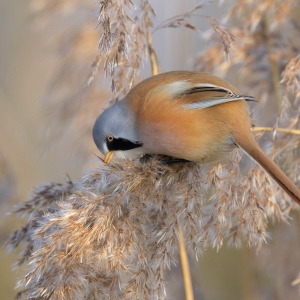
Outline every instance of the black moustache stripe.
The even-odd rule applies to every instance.
[[[141,143],[138,141],[132,141],[122,138],[113,138],[113,140],[111,141],[106,140],[107,146],[109,151],[124,151],[134,149],[143,146],[143,143]]]

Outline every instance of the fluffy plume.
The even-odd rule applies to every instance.
[[[114,1],[104,0],[99,2],[98,26],[100,30],[99,49],[100,54],[99,58],[104,60],[104,72],[111,77],[111,87],[112,93],[111,95],[112,103],[125,96],[130,89],[140,81],[139,73],[146,55],[148,49],[147,36],[147,32],[153,26],[151,20],[155,15],[154,11],[147,0],[141,0],[136,8],[131,0]]]
[[[68,182],[64,185],[46,185],[35,192],[32,199],[15,208],[15,212],[30,216],[29,223],[12,235],[9,244],[14,248],[21,242],[27,246],[21,257],[19,264],[29,258],[30,266],[29,272],[19,283],[19,287],[25,287],[23,293],[30,299],[81,299],[85,298],[96,299],[161,299],[165,299],[165,269],[176,263],[178,248],[177,238],[180,225],[183,230],[187,248],[198,255],[207,247],[220,247],[225,240],[239,247],[244,239],[249,245],[260,246],[268,236],[266,229],[268,217],[286,220],[287,216],[282,209],[289,203],[282,201],[277,203],[273,193],[274,188],[268,177],[258,167],[243,177],[236,168],[236,161],[226,165],[216,164],[206,176],[207,169],[203,165],[191,163],[171,167],[163,164],[156,158],[145,164],[137,162],[119,165],[103,166],[88,174],[76,183]],[[236,180],[237,175],[241,181]]]

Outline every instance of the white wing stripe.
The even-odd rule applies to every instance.
[[[210,88],[221,89],[226,91],[230,94],[232,94],[234,93],[230,90],[222,86],[218,86],[213,84],[205,83],[201,83],[203,84],[196,84],[193,86],[198,87],[204,87],[204,88],[206,87]]]
[[[203,109],[224,103],[240,100],[255,101],[253,97],[249,96],[239,95],[234,93],[227,88],[209,83],[204,83],[192,84],[187,80],[182,80],[180,81],[172,82],[164,85],[159,89],[165,91],[174,98],[180,97],[185,95],[204,92],[216,92],[214,93],[220,92],[220,95],[215,95],[210,99],[200,101],[188,104],[183,105],[183,108],[187,110]]]
[[[240,100],[244,100],[244,98],[242,97],[238,97],[234,98],[230,97],[230,98],[217,99],[205,100],[188,104],[184,105],[183,107],[188,110],[201,109],[210,107],[224,103]]]
[[[175,97],[179,95],[185,94],[189,89],[196,88],[208,88],[221,89],[228,92],[229,94],[233,94],[233,92],[226,88],[212,84],[206,83],[192,84],[188,81],[187,80],[183,80],[181,81],[171,82],[160,87],[160,89],[166,91],[171,95]]]

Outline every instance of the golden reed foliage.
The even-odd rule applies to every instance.
[[[41,187],[34,193],[32,199],[17,206],[15,212],[28,217],[29,222],[11,236],[9,243],[13,249],[21,243],[26,246],[17,265],[30,261],[30,270],[17,286],[25,288],[23,292],[30,299],[166,299],[164,274],[166,268],[170,268],[177,261],[179,227],[182,228],[187,248],[198,255],[207,247],[221,247],[224,240],[239,247],[244,239],[249,245],[260,246],[266,239],[267,217],[286,220],[287,216],[282,212],[273,195],[273,185],[268,177],[258,167],[245,176],[239,174],[234,162],[225,167],[218,162],[207,174],[207,169],[202,165],[193,163],[178,165],[170,167],[153,158],[149,163],[136,162],[119,165],[102,166],[89,173],[77,182],[67,181],[65,185],[52,184]]]
[[[241,171],[240,154],[234,150],[228,162],[203,165],[192,163],[169,166],[163,164],[156,158],[144,163],[137,161],[105,166],[101,164],[76,182],[68,180],[64,185],[54,183],[42,186],[33,193],[32,199],[17,206],[14,212],[27,217],[29,222],[13,234],[8,243],[11,249],[21,244],[26,245],[16,266],[29,262],[29,272],[19,282],[18,286],[22,291],[17,295],[35,299],[166,299],[165,269],[176,263],[178,252],[178,242],[179,228],[182,228],[188,250],[199,255],[208,247],[220,248],[224,243],[240,247],[243,241],[250,246],[261,247],[268,237],[267,228],[268,220],[287,221],[294,205],[288,197],[277,188],[259,167],[251,167],[247,173]],[[299,135],[281,133],[275,128],[299,129],[299,40],[290,40],[285,37],[287,31],[291,34],[300,29],[291,12],[297,1],[234,1],[222,23],[211,17],[197,14],[204,4],[200,4],[188,12],[165,21],[157,29],[183,27],[198,31],[190,20],[198,16],[203,17],[211,24],[211,30],[217,37],[217,42],[195,59],[195,69],[212,72],[218,75],[240,71],[244,74],[243,90],[250,90],[260,100],[274,99],[279,114],[270,128],[274,128],[273,138],[263,140],[272,143],[271,152],[292,179],[299,184]],[[80,104],[86,96],[90,100],[89,92],[98,69],[103,64],[104,71],[111,79],[111,103],[121,98],[140,80],[139,73],[148,49],[149,33],[155,13],[147,0],[140,0],[135,6],[131,0],[112,1],[104,0],[98,2],[99,53],[94,62],[87,89],[82,92]],[[41,11],[70,11],[70,1],[40,1],[45,5]],[[72,93],[66,98],[61,91],[59,99],[68,98],[68,102],[58,101],[63,108],[72,107]],[[68,110],[59,117],[66,122]],[[62,81],[64,77],[64,70],[73,71],[62,65]],[[97,101],[89,109],[96,111]],[[82,121],[72,128],[75,133]],[[78,114],[80,121],[87,115]],[[78,0],[75,4],[81,7],[82,3]],[[280,73],[284,71],[280,86]],[[91,127],[87,126],[78,131],[87,130]],[[84,45],[74,43],[74,48]],[[61,84],[61,79],[53,85]],[[60,86],[66,87],[67,81]]]

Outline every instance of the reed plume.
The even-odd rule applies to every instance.
[[[178,262],[178,236],[181,227],[188,251],[198,257],[208,248],[221,248],[224,244],[241,247],[244,243],[257,249],[266,249],[263,245],[269,237],[267,226],[269,221],[288,222],[294,204],[271,180],[260,167],[246,164],[238,151],[233,151],[228,160],[211,164],[188,163],[169,166],[164,164],[156,157],[145,163],[136,161],[104,166],[100,160],[96,162],[95,168],[76,181],[68,179],[64,184],[51,183],[39,187],[33,194],[31,199],[17,206],[14,212],[27,218],[28,222],[11,236],[8,245],[12,249],[21,244],[25,247],[16,266],[28,262],[28,272],[18,283],[19,297],[24,296],[29,299],[167,299],[165,272]],[[212,25],[208,35],[216,43],[195,58],[194,69],[215,73],[219,75],[234,74],[238,68],[244,75],[243,91],[251,90],[256,97],[264,102],[272,98],[278,113],[269,127],[273,132],[273,137],[260,133],[263,145],[268,145],[272,155],[294,181],[299,184],[299,155],[298,151],[299,135],[279,132],[278,128],[293,129],[299,128],[299,109],[297,105],[299,98],[299,54],[296,41],[285,51],[278,45],[286,31],[276,30],[279,25],[296,31],[300,29],[292,22],[291,11],[296,1],[288,1],[286,7],[279,1],[264,0],[251,2],[237,1],[226,13],[223,20],[219,21],[211,16],[200,15]],[[104,0],[98,2],[98,18],[99,52],[95,55],[86,90],[64,94],[60,90],[57,108],[61,109],[61,121],[69,110],[73,93],[80,96],[80,104],[86,98],[93,103],[83,110],[86,114],[90,111],[99,113],[97,94],[93,90],[99,77],[98,70],[101,66],[111,82],[110,104],[120,99],[140,80],[140,71],[147,56],[150,31],[184,27],[199,32],[198,27],[191,23],[190,18],[198,15],[205,4],[200,4],[186,13],[174,17],[163,22],[155,28],[152,21],[155,13],[148,1],[142,0],[135,4],[129,0],[112,1]],[[55,8],[68,7],[69,1],[53,1],[51,9]],[[81,62],[83,66],[92,56],[92,50]],[[78,131],[86,132],[91,129],[88,123]],[[72,44],[77,49],[85,50],[81,43]],[[60,74],[71,71],[63,65]],[[66,83],[59,79],[53,86],[62,83],[62,89]],[[82,121],[87,116],[80,113],[77,117]],[[82,39],[91,30],[81,32]],[[75,126],[72,127],[75,133],[80,123]]]

